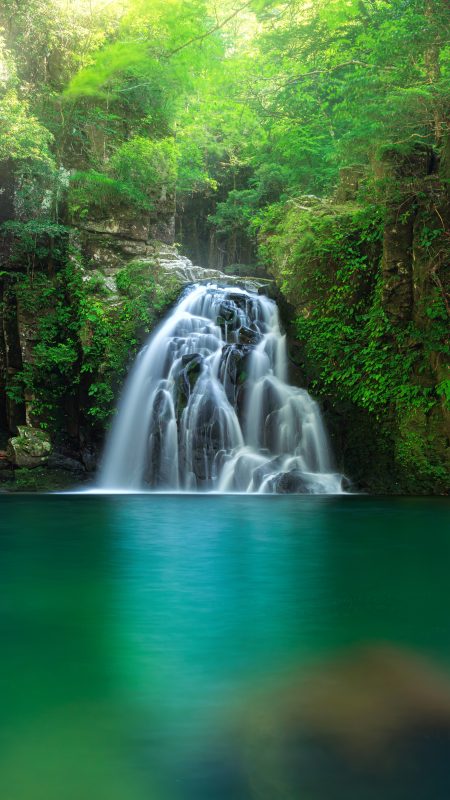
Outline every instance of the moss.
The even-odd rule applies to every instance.
[[[399,416],[395,442],[395,454],[397,463],[404,478],[405,490],[409,493],[425,493],[434,494],[446,491],[450,465],[448,444],[442,430],[442,419],[434,408],[431,413],[426,413],[419,408]]]
[[[113,412],[118,392],[127,370],[142,342],[178,295],[180,287],[176,279],[159,268],[157,261],[147,260],[135,260],[126,264],[116,274],[117,295],[113,302],[99,294],[89,281],[85,283],[80,300],[80,338],[82,349],[82,375],[89,376],[84,399],[86,411],[92,422],[104,425]]]
[[[25,426],[18,426],[19,435],[10,439],[7,448],[7,453],[10,461],[20,467],[31,467],[46,463],[52,449],[49,435],[42,430]]]
[[[24,468],[16,469],[14,473],[14,480],[2,484],[2,489],[12,493],[66,491],[72,489],[77,485],[77,481],[72,474],[64,470],[53,469],[44,467],[37,467],[33,469]]]
[[[94,171],[88,172],[78,172],[72,175],[68,200],[70,217],[73,222],[81,221],[90,218],[94,219],[103,217],[107,208],[109,212],[118,211],[135,207],[135,212],[149,211],[153,206],[145,194],[134,186],[124,182]]]
[[[421,280],[410,293],[404,315],[391,315],[385,307],[385,278],[381,251],[386,244],[385,229],[391,218],[383,205],[334,204],[324,201],[311,207],[292,203],[277,217],[267,220],[262,232],[264,256],[283,293],[295,309],[297,334],[302,343],[303,363],[301,367],[312,380],[311,389],[322,397],[328,411],[342,468],[362,487],[371,491],[401,493],[445,493],[448,470],[448,444],[442,412],[442,366],[448,354],[446,339],[446,310],[436,269],[439,264],[435,250],[441,254],[442,231],[434,234],[424,230],[425,213],[418,225],[410,230],[412,248],[421,247]],[[397,246],[395,226],[390,232]]]

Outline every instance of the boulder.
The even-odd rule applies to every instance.
[[[236,306],[244,311],[246,311],[247,304],[248,300],[247,296],[240,293],[234,292],[229,292],[227,295],[227,299],[231,302],[235,304]]]
[[[79,461],[73,458],[64,455],[60,453],[53,453],[48,457],[47,464],[50,469],[60,469],[76,475],[82,474],[86,472],[85,466]]]
[[[7,454],[9,461],[17,467],[26,467],[31,468],[46,465],[52,450],[49,434],[39,429],[21,425],[17,427],[19,435],[10,439],[8,443]]]
[[[221,303],[219,308],[219,312],[216,323],[221,329],[224,335],[228,332],[237,330],[240,326],[240,320],[237,311],[236,305],[231,301],[226,300]]]
[[[278,494],[307,494],[311,493],[311,488],[310,483],[303,473],[298,469],[294,469],[287,472],[283,472],[274,479],[273,485],[274,491]]]
[[[239,343],[246,345],[255,345],[259,343],[263,338],[261,334],[257,331],[247,327],[242,326],[239,330]]]
[[[284,456],[277,456],[258,467],[253,472],[253,480],[254,490],[258,491],[268,476],[281,470],[283,465],[284,460]]]

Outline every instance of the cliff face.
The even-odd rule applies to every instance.
[[[179,257],[173,247],[174,201],[165,197],[156,214],[138,215],[131,209],[108,210],[108,216],[71,220],[70,226],[35,220],[8,219],[1,235],[0,316],[0,426],[3,444],[25,424],[30,428],[48,430],[60,465],[78,473],[80,464],[88,471],[95,469],[104,434],[126,371],[141,342],[178,294],[183,282],[174,268]],[[20,453],[15,466],[22,466]]]
[[[313,391],[321,395],[342,469],[362,488],[377,492],[439,493],[447,491],[449,470],[448,353],[447,339],[450,244],[450,200],[443,166],[438,164],[434,153],[426,147],[418,147],[405,154],[390,149],[374,167],[374,174],[358,186],[358,168],[351,179],[347,170],[335,196],[324,202],[310,197],[289,206],[275,225],[266,226],[263,245],[268,263],[295,316],[293,356]]]

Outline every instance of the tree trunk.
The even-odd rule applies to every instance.
[[[15,212],[14,207],[14,200],[15,182],[12,162],[8,160],[0,162],[0,185],[1,189],[0,196],[0,223],[14,219]]]

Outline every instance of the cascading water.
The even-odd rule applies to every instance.
[[[333,472],[327,438],[318,407],[306,391],[287,385],[287,354],[285,336],[281,334],[277,305],[267,297],[236,287],[224,288],[211,284],[191,287],[170,315],[143,347],[129,376],[107,446],[100,480],[103,488],[125,490],[170,490],[275,493],[337,493],[341,491],[342,476]]]

